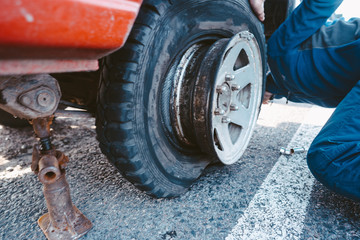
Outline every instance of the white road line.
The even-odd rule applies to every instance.
[[[306,214],[306,210],[314,181],[314,179],[307,167],[306,160],[306,153],[301,154],[296,154],[290,157],[280,156],[277,162],[272,169],[240,219],[232,231],[226,238],[226,240],[243,239],[299,239],[301,235]],[[321,129],[329,117],[333,110],[316,107],[312,107],[304,121],[295,134],[288,146],[290,148],[300,146],[304,147],[308,149],[312,141]]]

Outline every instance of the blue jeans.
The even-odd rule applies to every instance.
[[[308,152],[307,159],[308,165],[315,178],[331,190],[357,201],[360,201],[360,80],[341,102],[337,107],[335,111],[313,142]]]

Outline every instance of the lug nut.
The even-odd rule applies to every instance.
[[[217,93],[221,93],[220,94],[226,91],[227,90],[226,86],[222,85],[218,85],[216,88]]]
[[[225,116],[222,118],[222,123],[230,123],[230,121],[231,121],[229,117]]]
[[[225,113],[226,112],[222,109],[218,108],[216,108],[214,113],[216,114],[214,115],[224,115]]]
[[[232,91],[235,91],[240,90],[240,85],[236,84],[233,84],[231,87]]]
[[[225,81],[233,81],[235,78],[235,76],[231,74],[226,74],[225,77]]]
[[[236,105],[235,104],[231,104],[230,107],[231,112],[232,111],[236,111],[239,110],[239,107]]]

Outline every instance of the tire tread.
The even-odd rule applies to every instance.
[[[156,187],[156,180],[152,175],[145,167],[140,159],[139,151],[132,136],[134,115],[132,111],[132,102],[134,98],[134,84],[136,80],[136,73],[140,59],[140,56],[152,30],[156,24],[157,18],[166,10],[162,1],[156,0],[151,0],[143,4],[138,17],[129,36],[125,45],[118,51],[106,58],[103,62],[103,67],[99,91],[97,113],[97,137],[102,152],[107,156],[111,163],[117,167],[124,177],[131,182],[138,188],[155,197],[169,197],[174,195],[170,192],[162,191]]]

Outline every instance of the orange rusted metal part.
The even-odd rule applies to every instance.
[[[77,67],[81,66],[85,70],[93,70],[95,61],[90,64],[89,62],[75,63],[79,60],[96,60],[104,56],[117,49],[123,45],[131,29],[140,7],[142,0],[29,0],[4,0],[1,2],[0,19],[0,59],[5,60],[21,60],[19,59],[31,60],[35,59],[42,60],[72,60]],[[64,62],[57,63],[66,67],[57,67],[51,62],[44,62],[48,69],[42,69],[43,72],[51,72],[53,68],[57,72],[62,72],[68,68],[74,70],[68,63],[64,65]],[[27,72],[35,72],[34,68],[27,67]],[[24,61],[20,64],[27,65],[31,65],[33,63]]]
[[[48,240],[71,239],[77,239],[87,233],[92,228],[92,224],[90,220],[73,205],[70,194],[70,189],[65,176],[65,168],[66,164],[69,160],[62,152],[55,150],[51,143],[50,138],[51,133],[50,128],[53,119],[52,115],[51,117],[39,118],[32,120],[32,124],[36,135],[40,141],[40,148],[34,145],[34,149],[31,169],[38,175],[40,181],[44,186],[43,191],[49,213],[44,214],[37,222]]]

